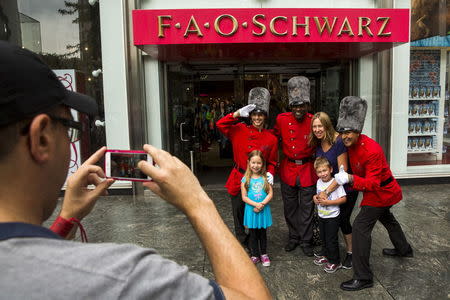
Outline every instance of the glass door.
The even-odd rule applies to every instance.
[[[248,92],[255,87],[264,87],[269,90],[271,97],[268,127],[272,128],[279,113],[288,111],[287,82],[291,77],[300,75],[308,77],[311,83],[311,112],[322,111],[328,112],[333,120],[337,120],[338,114],[339,101],[345,96],[349,86],[348,79],[345,75],[348,64],[337,62],[315,62],[317,63],[265,64],[198,64],[194,65],[175,63],[165,65],[167,84],[166,96],[168,133],[165,134],[169,151],[178,157],[185,163],[192,168],[203,185],[217,184],[224,185],[233,163],[233,155],[230,141],[217,130],[216,123],[223,116],[247,104]]]

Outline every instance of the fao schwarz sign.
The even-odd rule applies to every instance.
[[[133,10],[133,28],[135,45],[199,44],[232,43],[275,43],[298,42],[386,42],[393,43],[409,41],[409,9],[404,9],[183,9],[179,10]]]

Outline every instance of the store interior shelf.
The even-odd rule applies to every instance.
[[[411,136],[409,137],[414,136],[435,136],[438,134],[434,133],[418,133],[416,134],[408,134],[408,136]]]
[[[409,98],[410,101],[438,101],[441,99],[439,98]]]
[[[411,119],[422,119],[437,118],[440,117],[436,115],[430,116],[413,116],[409,115],[408,117]]]
[[[438,152],[435,150],[420,151],[408,150],[408,152],[406,153],[411,154],[428,154],[426,153],[434,154]]]

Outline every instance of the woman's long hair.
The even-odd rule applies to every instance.
[[[262,167],[259,175],[263,177],[264,185],[263,187],[267,194],[268,192],[269,194],[269,184],[267,180],[266,163],[266,161],[264,157],[262,152],[259,150],[252,150],[248,155],[247,167],[246,171],[244,175],[245,179],[245,187],[248,193],[248,191],[252,174],[252,172],[250,168],[250,162],[251,158],[255,156],[259,156],[261,158],[262,162]]]
[[[324,127],[325,135],[323,139],[331,145],[335,144],[336,138],[336,132],[328,115],[324,112],[317,112],[313,117],[311,121],[311,129],[309,137],[308,143],[312,148],[316,148],[317,146],[321,145],[321,140],[320,140],[314,135],[312,127],[314,120],[319,119],[319,120],[323,126]]]

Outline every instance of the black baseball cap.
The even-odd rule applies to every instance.
[[[33,116],[53,108],[60,104],[65,105],[79,112],[94,116],[98,113],[98,108],[94,99],[85,95],[67,90],[57,78],[54,72],[42,61],[38,55],[28,50],[4,41],[0,41],[0,126],[4,126]]]

